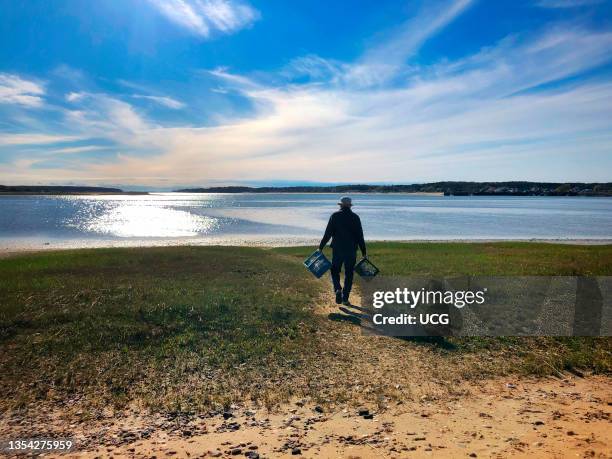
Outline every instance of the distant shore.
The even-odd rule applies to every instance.
[[[363,184],[325,185],[261,186],[257,187],[232,185],[175,189],[173,192],[191,193],[334,193],[338,194],[375,193],[394,194],[398,193],[457,196],[574,196],[607,197],[612,196],[612,182],[599,183],[569,182],[539,182],[517,181],[490,182],[442,181],[438,182],[403,184]],[[88,193],[125,193],[118,188],[75,186],[64,186],[26,185],[12,186],[0,185],[0,194],[17,192],[55,194]],[[129,194],[138,192],[124,192]]]
[[[163,193],[192,194],[271,194],[275,193],[290,194],[302,194],[302,192],[285,191],[253,192],[211,192],[207,193],[199,192],[175,191],[165,192],[131,191],[101,192],[90,191],[58,192],[54,191],[44,192],[10,192],[0,191],[0,196],[40,195],[41,196],[86,195],[96,196],[101,195],[151,195]],[[367,194],[381,194],[428,196],[444,196],[444,192],[384,192],[376,191],[368,192],[359,191],[350,193],[354,195]],[[312,194],[335,194],[331,192],[308,192]]]
[[[612,196],[612,183],[554,183],[517,181],[495,182],[478,182],[444,181],[439,182],[404,184],[355,184],[339,185],[273,186],[252,187],[244,186],[225,186],[179,189],[178,192],[212,193],[283,193],[287,192],[308,193],[337,193],[341,194],[368,193],[376,192],[381,193],[439,193],[449,196]]]
[[[129,192],[120,191],[112,192],[104,192],[86,191],[80,192],[76,191],[72,192],[28,192],[24,191],[20,192],[6,192],[0,191],[0,196],[21,196],[25,195],[38,196],[64,196],[62,195],[71,196],[75,195],[78,196],[82,195],[87,196],[110,195],[146,195],[151,194],[148,192],[143,192],[139,191]]]
[[[459,192],[455,193],[436,191],[429,192],[425,191],[347,191],[343,192],[323,191],[284,191],[280,190],[264,191],[184,191],[180,190],[174,191],[133,191],[99,192],[91,191],[57,192],[53,191],[45,192],[8,192],[0,190],[0,197],[5,196],[108,196],[118,195],[131,196],[165,194],[225,194],[229,195],[250,194],[324,194],[375,195],[418,196],[459,197],[586,197],[607,198],[612,197],[612,194],[590,194],[584,193],[562,194],[538,194],[505,192],[495,193],[465,193]]]

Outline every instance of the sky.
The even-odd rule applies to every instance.
[[[612,182],[612,0],[480,0],[379,1],[193,0],[0,0],[0,184],[116,185],[128,189],[173,189],[179,187],[240,184],[259,185],[325,183],[417,183],[444,180],[500,181],[504,180]]]

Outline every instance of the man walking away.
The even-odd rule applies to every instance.
[[[351,197],[342,197],[339,203],[341,209],[331,215],[318,249],[322,251],[331,237],[332,257],[331,276],[336,297],[336,303],[350,306],[349,297],[351,291],[356,260],[356,250],[359,245],[362,256],[366,257],[366,249],[360,217],[351,210],[352,202]],[[340,272],[343,265],[345,273],[344,288],[340,285]]]

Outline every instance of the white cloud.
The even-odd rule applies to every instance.
[[[251,88],[258,88],[262,86],[246,77],[230,73],[228,69],[224,67],[219,67],[213,70],[204,71],[204,72],[222,80],[231,85],[238,88],[250,87]]]
[[[33,133],[25,133],[23,134],[0,134],[0,146],[32,145],[43,144],[48,144],[68,142],[74,141],[80,138],[76,136],[56,135],[52,135]]]
[[[385,84],[400,74],[405,73],[409,68],[406,64],[409,59],[418,53],[421,46],[429,39],[434,36],[447,25],[457,18],[473,4],[475,0],[445,0],[437,2],[425,2],[423,8],[415,15],[386,35],[386,39],[373,43],[357,61],[349,64],[334,60],[325,59],[313,54],[293,59],[282,72],[286,77],[307,76],[314,80],[321,80],[353,87],[360,87],[364,88]]]
[[[430,32],[414,31],[415,38],[403,30],[388,37],[389,44],[380,43],[353,63],[333,61],[310,55],[295,60],[278,75],[257,74],[257,78],[234,74],[224,67],[206,72],[249,100],[253,110],[243,117],[221,120],[217,125],[168,127],[148,118],[128,103],[105,94],[79,93],[74,110],[68,111],[66,125],[88,137],[103,137],[118,145],[120,153],[113,161],[90,163],[71,169],[13,168],[14,176],[37,180],[105,182],[148,185],[201,184],[226,180],[304,180],[356,182],[403,182],[453,179],[610,180],[606,166],[612,142],[608,121],[612,118],[612,83],[609,78],[565,80],[611,62],[612,32],[590,30],[567,23],[524,35],[511,36],[467,57],[424,67],[405,62],[427,38],[468,6],[467,2],[452,2],[449,8],[437,11],[444,19],[431,15],[410,25]],[[381,49],[393,49],[392,72],[385,73],[390,62],[376,57]],[[299,85],[290,79],[297,75],[308,75],[313,81]],[[353,78],[365,66],[365,78]],[[0,175],[9,174],[7,166],[0,166]],[[370,79],[379,72],[386,76],[381,80]]]
[[[282,75],[289,79],[305,76],[313,80],[324,81],[335,81],[345,72],[349,70],[350,66],[342,62],[325,58],[312,54],[292,59],[290,63],[281,71]]]
[[[361,60],[363,62],[387,63],[391,62],[395,64],[403,63],[405,59],[416,53],[423,44],[461,14],[472,4],[474,0],[446,0],[441,2],[425,3],[424,9],[417,14],[400,25],[390,38],[367,51]]]
[[[49,150],[45,150],[45,155],[66,154],[75,154],[86,153],[94,151],[98,151],[108,149],[108,147],[101,146],[95,145],[85,145],[87,146],[82,146],[68,147]]]
[[[76,102],[83,99],[86,95],[85,93],[79,92],[69,92],[65,97],[68,102]]]
[[[132,137],[136,137],[152,127],[136,110],[133,106],[128,103],[104,93],[93,93],[81,92],[79,93],[71,93],[68,97],[78,104],[78,108],[65,111],[65,117],[73,129],[77,129],[91,137],[95,136],[116,138],[128,143]],[[69,97],[75,94],[79,95],[76,97]]]
[[[414,70],[414,75],[401,86],[363,88],[360,84],[323,85],[319,84],[272,86],[218,68],[212,73],[250,98],[259,109],[254,117],[229,121],[218,126],[197,128],[150,128],[139,141],[141,149],[151,145],[163,145],[163,153],[152,159],[123,155],[119,164],[95,165],[97,175],[124,180],[137,175],[143,183],[153,182],[163,177],[177,183],[197,183],[240,176],[244,179],[263,180],[281,177],[290,180],[314,176],[323,181],[405,181],[453,178],[490,179],[496,161],[508,161],[514,155],[529,155],[533,159],[569,157],[587,149],[592,154],[604,151],[611,138],[604,136],[612,111],[612,84],[595,83],[524,93],[528,89],[574,75],[609,61],[610,57],[605,50],[612,46],[612,34],[565,27],[547,30],[534,36],[504,40],[496,46],[461,60]]]
[[[441,2],[426,2],[424,9],[414,17],[404,22],[389,39],[368,50],[364,55],[350,70],[343,78],[350,83],[365,86],[382,83],[394,76],[403,68],[408,58],[414,55],[427,40],[435,35],[473,4],[473,0],[446,0]]]
[[[13,104],[19,105],[27,107],[37,108],[43,106],[43,99],[42,97],[45,93],[45,89],[41,84],[34,81],[23,79],[15,74],[0,73],[0,103]]]
[[[134,98],[150,100],[158,104],[166,107],[172,109],[180,109],[185,107],[185,104],[173,98],[164,96],[141,95],[135,94],[131,96]]]
[[[238,0],[149,0],[159,11],[171,21],[180,26],[201,37],[206,38],[216,31],[221,33],[230,34],[248,26],[259,19],[260,15],[258,11],[245,2]]]

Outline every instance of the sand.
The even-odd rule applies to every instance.
[[[365,407],[373,417],[360,415],[357,408],[346,408],[328,411],[296,399],[275,412],[234,407],[224,418],[221,414],[201,417],[141,416],[135,411],[109,417],[96,422],[62,427],[63,432],[70,431],[83,450],[59,457],[181,457],[251,457],[361,458],[444,457],[612,457],[611,435],[612,387],[610,377],[594,376],[586,378],[542,379],[495,379],[476,386],[464,386],[465,395],[433,400],[425,399],[396,405],[382,412],[373,407]]]

